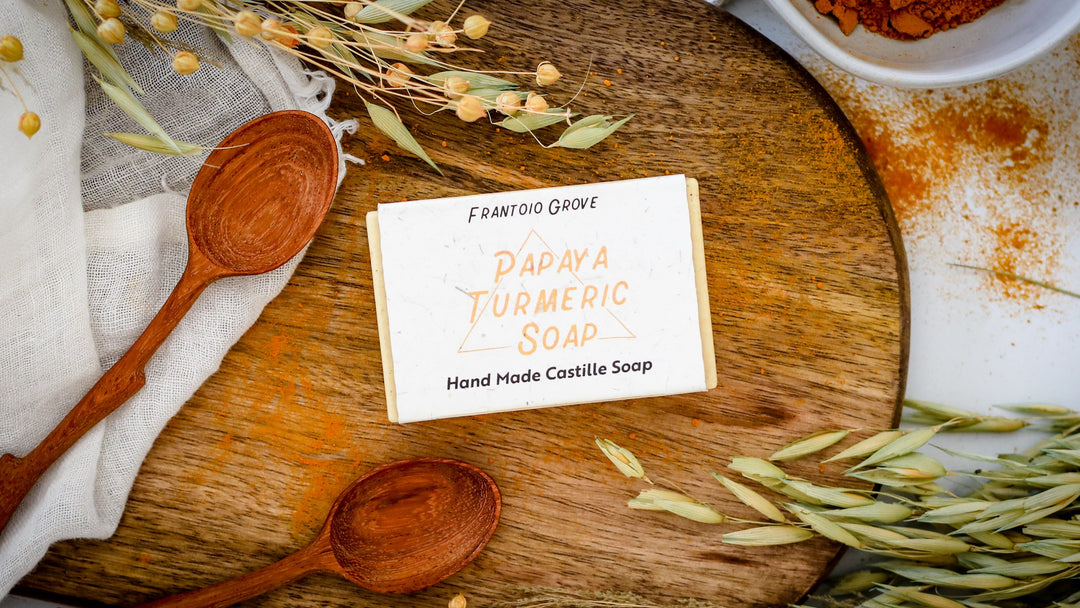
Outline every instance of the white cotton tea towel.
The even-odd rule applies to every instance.
[[[42,130],[29,140],[15,128],[23,107],[9,91],[0,91],[0,452],[23,456],[40,442],[103,373],[127,350],[161,305],[182,272],[187,256],[184,213],[187,191],[204,157],[162,157],[130,148],[102,134],[143,130],[117,108],[84,72],[88,68],[69,33],[64,3],[51,0],[10,0],[0,3],[0,35],[13,34],[22,40],[26,57],[15,65],[14,78],[28,106],[41,116]],[[217,368],[225,353],[254,322],[265,305],[281,291],[299,260],[299,255],[283,267],[265,275],[224,279],[207,289],[146,368],[147,385],[60,458],[32,490],[0,536],[0,597],[33,568],[54,541],[76,537],[105,538],[114,532],[140,464],[163,426]],[[356,123],[335,123],[325,116],[335,82],[324,74],[305,72],[297,60],[243,38],[227,45],[206,28],[185,24],[172,37],[199,49],[222,67],[207,64],[190,77],[174,74],[167,58],[133,42],[115,47],[123,64],[147,93],[141,100],[166,131],[179,140],[213,146],[242,123],[271,111],[300,108],[325,118],[338,139]]]

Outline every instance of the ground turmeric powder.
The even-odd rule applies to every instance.
[[[867,30],[900,40],[914,40],[924,38],[938,32],[972,21],[1003,2],[1005,0],[811,0],[820,13],[834,15],[843,33],[850,34],[860,22]]]

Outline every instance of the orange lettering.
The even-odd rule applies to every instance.
[[[488,293],[487,291],[475,291],[471,292],[468,292],[468,296],[473,297],[473,304],[472,311],[470,317],[470,323],[474,322],[476,318],[477,311],[477,307],[479,302],[480,297]]]
[[[624,297],[620,300],[618,294],[620,286],[628,290],[628,284],[624,281],[619,281],[615,286],[612,291],[612,302],[617,305],[622,305],[626,302],[626,298]]]
[[[498,260],[495,276],[495,283],[497,284],[503,276],[509,273],[515,267],[515,257],[513,253],[504,250],[495,253],[495,256]],[[509,265],[504,267],[504,257],[501,256],[506,256],[509,260]]]

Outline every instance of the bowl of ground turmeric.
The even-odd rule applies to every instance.
[[[816,52],[842,69],[870,81],[905,88],[935,88],[961,85],[989,79],[1013,70],[1058,45],[1080,27],[1080,1],[1072,0],[765,0]]]

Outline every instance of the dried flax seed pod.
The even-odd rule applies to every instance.
[[[483,37],[488,32],[491,22],[480,14],[474,14],[467,18],[464,23],[463,28],[464,34],[471,39],[478,39]]]
[[[297,29],[291,25],[285,24],[282,25],[274,39],[277,42],[290,48],[294,48],[298,46],[300,41]]]
[[[417,53],[421,52],[428,48],[429,43],[427,35],[420,33],[413,33],[407,37],[405,44],[406,51]]]
[[[273,18],[269,18],[262,21],[259,35],[263,40],[270,41],[276,40],[282,30],[282,23],[278,20]]]
[[[121,13],[121,9],[116,0],[97,0],[94,5],[94,12],[98,14],[103,19],[120,17]]]
[[[262,20],[255,12],[248,10],[241,10],[233,17],[234,25],[238,34],[247,37],[253,37],[260,34],[262,30]]]
[[[23,133],[29,138],[30,138],[40,129],[41,123],[39,116],[33,112],[27,111],[22,114],[19,121],[18,126],[19,131]]]
[[[525,102],[525,109],[531,113],[542,114],[546,113],[549,108],[549,104],[543,96],[539,95],[534,92],[530,92]]]
[[[453,99],[460,97],[470,89],[470,83],[462,77],[456,76],[449,76],[444,82],[444,89],[448,98]]]
[[[197,71],[201,67],[198,58],[194,53],[187,51],[180,51],[174,58],[172,64],[174,71],[182,75],[189,75]]]
[[[328,49],[334,41],[333,33],[327,28],[323,26],[318,26],[311,29],[307,32],[307,43],[312,47],[323,50]]]
[[[125,34],[125,28],[122,22],[115,18],[109,18],[100,23],[97,29],[98,36],[105,42],[109,44],[120,44],[124,42]]]
[[[5,35],[0,41],[0,59],[9,62],[15,62],[23,59],[23,46],[19,38],[11,35]]]
[[[180,10],[192,12],[198,10],[202,5],[202,0],[177,0],[176,5]]]
[[[546,86],[554,83],[561,77],[561,73],[556,69],[554,65],[550,62],[545,61],[540,63],[536,69],[536,81],[539,86]]]
[[[521,99],[517,93],[510,91],[505,91],[497,96],[495,101],[497,111],[505,115],[510,116],[517,114],[521,107]]]
[[[271,42],[276,42],[285,46],[292,48],[297,46],[299,42],[298,33],[295,28],[290,25],[283,24],[278,20],[273,18],[269,18],[262,21],[259,36],[264,40]]]
[[[433,21],[428,28],[428,34],[429,38],[433,39],[437,45],[445,47],[450,47],[455,44],[457,36],[453,28],[447,23],[440,21]]]
[[[158,32],[167,34],[175,31],[178,27],[178,21],[176,15],[169,11],[165,10],[158,10],[151,18],[150,22],[153,29]]]
[[[460,119],[466,122],[473,122],[486,115],[486,113],[479,98],[472,95],[466,95],[457,101],[456,115]]]
[[[403,63],[398,62],[391,65],[386,74],[385,77],[389,85],[394,88],[400,88],[405,86],[410,80],[413,73],[409,67]]]

